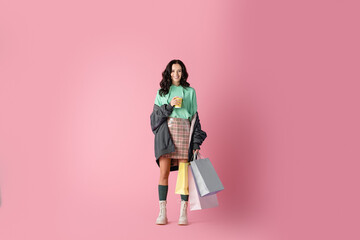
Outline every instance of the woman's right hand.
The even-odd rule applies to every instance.
[[[180,104],[180,100],[178,99],[176,98],[178,97],[173,97],[170,103],[171,107],[172,106]]]

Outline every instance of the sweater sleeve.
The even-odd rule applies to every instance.
[[[192,95],[192,108],[191,115],[194,116],[194,115],[197,111],[197,100],[195,88]]]

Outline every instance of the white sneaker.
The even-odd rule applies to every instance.
[[[160,211],[156,221],[156,224],[160,224],[162,225],[167,224],[168,220],[166,214],[166,202],[167,204],[166,200],[161,200],[160,202],[159,200],[160,210]]]
[[[188,224],[187,213],[188,201],[181,200],[181,204],[180,215],[178,224],[181,225],[186,225]]]

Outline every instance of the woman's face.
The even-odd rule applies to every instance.
[[[182,69],[180,65],[181,64],[173,64],[172,67],[171,76],[172,80],[172,84],[176,85],[180,85],[180,81],[182,74]]]

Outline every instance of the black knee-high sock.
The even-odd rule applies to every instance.
[[[188,199],[189,195],[181,195],[181,200],[188,201]]]
[[[159,200],[161,201],[162,200],[166,200],[168,191],[168,185],[158,185]]]

